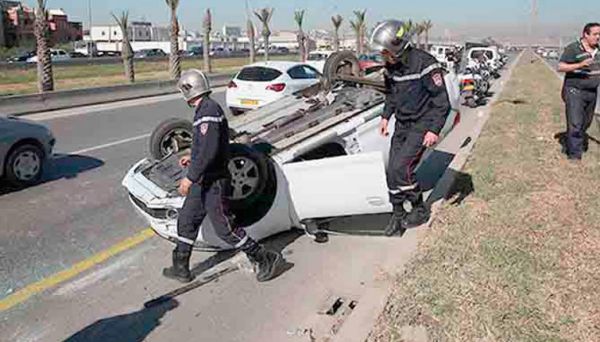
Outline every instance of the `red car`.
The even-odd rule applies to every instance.
[[[361,70],[367,75],[378,71],[384,67],[385,63],[381,55],[377,54],[364,54],[359,56],[359,65]]]

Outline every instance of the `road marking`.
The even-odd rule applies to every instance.
[[[152,228],[146,228],[138,233],[74,265],[69,268],[54,274],[37,282],[33,283],[1,300],[0,301],[0,312],[7,310],[25,301],[31,297],[49,289],[59,284],[69,280],[99,264],[111,258],[142,243],[154,235]]]
[[[62,118],[81,115],[130,107],[140,106],[181,99],[181,94],[169,94],[167,95],[162,95],[151,97],[129,100],[123,100],[109,103],[85,106],[68,109],[58,110],[39,113],[26,115],[24,117],[30,120],[37,121],[47,121]],[[221,87],[217,87],[212,90],[214,94],[220,93],[225,91],[227,87],[223,86]]]
[[[98,150],[114,146],[121,144],[143,139],[147,138],[151,136],[151,132],[146,134],[140,135],[138,136],[120,140],[109,143],[104,144],[79,150],[67,153],[64,154],[68,155],[77,155],[87,153]]]

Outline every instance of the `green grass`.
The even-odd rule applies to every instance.
[[[426,326],[431,341],[597,341],[600,331],[600,200],[597,192],[600,187],[600,148],[592,142],[583,162],[579,164],[568,163],[553,135],[564,130],[563,104],[560,98],[560,83],[554,74],[540,61],[531,63],[531,58],[524,56],[506,87],[501,99],[493,108],[491,117],[463,171],[469,176],[460,177],[462,182],[472,180],[475,191],[460,204],[445,203],[431,230],[424,233],[420,248],[403,275],[399,275],[387,305],[368,341],[402,341],[400,332],[404,326]],[[527,102],[515,105],[508,100],[523,99]],[[597,137],[599,133],[595,125],[589,133]]]
[[[53,71],[57,90],[73,89],[94,86],[114,85],[127,83],[122,62],[117,64],[93,65],[54,66]],[[0,70],[0,96],[35,93],[37,89],[37,73],[36,68],[26,69]],[[146,61],[135,61],[135,68],[136,76],[140,81],[165,79],[169,78],[167,61],[150,62]],[[248,63],[248,57],[238,58],[217,59],[213,60],[213,72],[231,72]],[[202,59],[191,60],[182,61],[182,69],[197,68],[202,70],[203,64]],[[290,56],[271,56],[271,60],[297,60],[297,55]],[[262,60],[260,55],[256,60]]]

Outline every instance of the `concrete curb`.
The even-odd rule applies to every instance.
[[[360,304],[344,324],[342,328],[332,341],[347,342],[362,342],[366,341],[375,325],[380,314],[383,312],[393,285],[393,281],[388,281],[384,283],[377,283],[366,291],[360,299]],[[477,123],[473,130],[470,143],[461,148],[454,158],[431,194],[428,198],[441,198],[432,204],[432,218],[426,226],[430,226],[440,209],[446,195],[454,183],[459,172],[465,165],[478,138],[486,123],[493,105],[499,98],[506,82],[511,78],[513,70],[523,56],[523,51],[507,69],[506,77],[497,92],[491,99],[487,108],[478,112],[481,118]]]
[[[132,84],[70,90],[50,92],[50,93],[15,96],[0,97],[0,115],[12,115],[17,116],[48,111],[100,104],[119,101],[177,93],[175,80],[168,81],[161,81],[141,82],[136,84]],[[227,84],[234,74],[221,74],[211,75],[209,79],[213,87],[219,87]]]

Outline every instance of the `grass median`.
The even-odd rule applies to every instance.
[[[490,119],[454,189],[475,189],[462,203],[445,202],[431,230],[424,232],[418,252],[403,274],[399,275],[386,307],[368,341],[409,341],[410,334],[426,332],[430,341],[597,341],[600,334],[600,190],[600,148],[593,141],[582,163],[571,163],[562,155],[555,135],[565,130],[563,106],[560,96],[560,81],[542,62],[526,54],[516,68],[500,100],[494,105]],[[589,134],[599,138],[598,127],[594,124]]]
[[[102,65],[55,65],[53,69],[56,90],[63,90],[123,84],[128,84],[122,63]],[[0,96],[29,94],[37,92],[37,73],[36,68],[24,69],[0,70]],[[168,61],[135,61],[136,81],[163,80],[169,80]],[[248,64],[248,57],[240,58],[225,58],[213,59],[213,72],[233,72],[242,66]],[[182,61],[182,69],[195,68],[201,69],[203,64],[202,59],[187,59]],[[297,55],[290,56],[271,56],[270,60],[297,60]],[[257,61],[261,61],[263,56],[257,56]]]

